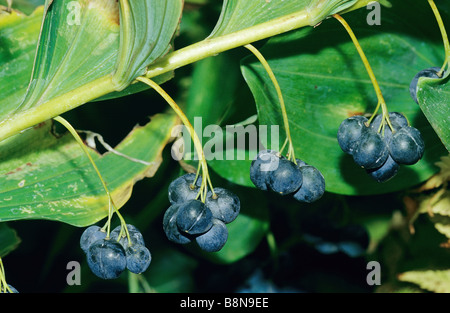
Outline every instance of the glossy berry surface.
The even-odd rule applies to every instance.
[[[138,245],[133,245],[128,247],[126,251],[126,255],[127,269],[133,273],[138,274],[145,272],[149,266],[151,262],[152,257],[150,251],[145,246],[137,244]]]
[[[213,226],[205,233],[200,235],[195,239],[198,245],[203,251],[210,252],[216,252],[222,249],[226,242],[228,238],[228,230],[225,224],[221,221],[217,219],[213,219]]]
[[[278,168],[271,172],[268,178],[268,185],[270,189],[279,194],[284,195],[292,193],[298,190],[302,184],[303,180],[301,172],[297,166],[292,162],[286,159],[280,159],[279,163]]]
[[[95,242],[91,245],[87,252],[87,263],[92,272],[97,276],[103,279],[114,279],[119,277],[122,272],[126,269],[127,262],[126,259],[125,251],[119,243],[115,241],[103,239]]]
[[[362,135],[367,128],[364,123],[369,120],[365,117],[360,115],[356,115],[348,118],[342,121],[338,129],[337,138],[339,145],[344,153],[352,154],[354,150]]]
[[[176,223],[177,213],[178,215],[178,210],[181,204],[172,204],[166,211],[163,218],[163,229],[168,239],[169,240],[175,243],[182,244],[186,244],[191,242],[190,236],[189,238],[185,233],[181,233]]]
[[[271,172],[278,168],[278,165],[281,158],[276,151],[270,150],[264,150],[259,152],[255,159],[252,161],[250,169],[250,178],[254,185],[258,188],[262,190],[268,190],[267,181],[268,183],[268,178]]]
[[[169,200],[171,204],[183,202],[195,199],[199,191],[199,187],[201,186],[202,177],[199,176],[194,185],[194,181],[197,174],[192,173],[188,173],[177,178],[171,182],[168,188],[168,194]]]
[[[440,67],[433,67],[422,70],[415,75],[410,84],[409,90],[411,96],[416,103],[418,103],[417,96],[417,88],[418,82],[421,77],[432,78],[441,78],[437,75],[441,69]]]
[[[212,220],[213,218],[211,210],[202,202],[198,200],[190,200],[180,206],[178,212],[176,219],[176,224],[181,232],[193,235],[204,233],[209,230],[212,226]]]
[[[398,131],[400,128],[408,126],[408,122],[406,118],[403,114],[396,112],[390,112],[389,115],[390,122],[394,129],[394,132]],[[384,127],[384,133],[381,129],[381,134],[386,143],[388,143],[392,136],[392,131],[388,124],[386,123]],[[380,125],[382,117],[381,113],[372,120],[370,127],[373,131],[378,132]]]
[[[86,253],[89,248],[92,244],[93,243],[98,240],[105,239],[106,237],[106,232],[101,230],[101,227],[100,227],[96,225],[91,225],[85,229],[80,238],[80,246],[82,250]]]
[[[143,236],[139,230],[134,225],[128,224],[126,224],[129,234],[132,244],[146,245],[145,244]],[[119,241],[119,242],[125,250],[127,249],[129,245],[128,238],[126,234],[125,230],[123,230],[120,240],[118,240],[118,237],[120,233],[121,227],[119,224],[111,233],[110,236],[111,240]]]
[[[227,224],[235,220],[238,215],[240,211],[240,200],[235,194],[228,190],[220,187],[214,188],[215,196],[213,196],[212,192],[208,190],[207,196],[205,202],[206,206],[211,210],[213,217],[218,219]]]
[[[312,166],[307,165],[305,166],[301,166],[300,170],[302,174],[303,180],[302,186],[300,188],[293,196],[296,200],[303,202],[310,203],[316,201],[322,197],[325,191],[325,180],[322,174],[319,170]]]
[[[400,167],[398,163],[394,161],[390,155],[389,155],[385,163],[380,167],[375,169],[367,170],[367,173],[376,181],[381,183],[386,182],[393,178],[397,173]]]
[[[394,134],[390,142],[389,147],[390,154],[397,163],[411,165],[416,163],[422,158],[424,151],[425,144],[420,132],[420,131],[413,127],[409,126],[399,130],[396,134]]]
[[[383,165],[388,158],[389,152],[388,148],[380,134],[373,131],[367,131],[361,136],[360,141],[355,150],[353,154],[353,158],[356,164],[366,169],[370,169],[377,168]]]

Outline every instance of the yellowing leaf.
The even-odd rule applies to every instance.
[[[428,270],[426,271],[412,271],[403,273],[398,276],[398,278],[400,281],[413,283],[419,285],[423,289],[433,292],[440,293],[450,293],[450,270]]]

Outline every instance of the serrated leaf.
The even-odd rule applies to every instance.
[[[438,293],[450,293],[450,270],[427,270],[425,271],[411,271],[399,274],[398,278],[400,281],[413,283],[418,285],[423,289],[433,292]]]

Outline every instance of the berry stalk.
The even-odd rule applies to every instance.
[[[438,9],[434,2],[434,0],[428,0],[428,1],[435,16],[442,36],[444,45],[445,53],[445,58],[444,63],[437,75],[442,78],[442,75],[446,66],[448,65],[450,58],[450,45],[446,31],[444,24],[441,17]]]
[[[117,209],[107,186],[99,170],[91,156],[88,151],[85,145],[75,129],[72,126],[69,122],[60,116],[58,116],[52,119],[59,122],[69,131],[83,150],[85,154],[88,158],[99,178],[107,195],[109,203],[108,214],[108,218],[107,222],[104,227],[107,232],[107,238],[109,238],[110,230],[110,224],[113,213],[113,209],[115,211],[121,221],[122,229],[125,228],[126,233],[129,240],[129,236],[125,221]]]
[[[12,291],[10,287],[8,286],[4,272],[4,267],[2,262],[2,258],[0,256],[0,293],[12,293]]]
[[[191,137],[198,155],[201,168],[202,172],[202,182],[199,193],[197,197],[200,197],[201,201],[205,202],[207,191],[208,183],[214,196],[215,193],[209,177],[207,164],[201,143],[192,125],[187,117],[181,109],[171,97],[156,83],[152,80],[143,76],[141,76],[135,79],[144,83],[151,87],[161,95],[171,107],[179,117],[184,125],[187,129]],[[197,171],[197,177],[199,172]]]
[[[286,136],[286,141],[280,151],[281,154],[284,149],[286,144],[289,143],[288,151],[287,155],[288,159],[296,164],[296,160],[292,141],[289,127],[289,123],[285,105],[280,86],[279,85],[273,72],[268,63],[262,54],[251,44],[244,45],[244,47],[251,51],[257,58],[263,66],[272,82],[274,86],[278,96],[279,102],[281,109]]]
[[[379,85],[375,76],[368,60],[364,52],[351,28],[345,20],[338,14],[334,14],[333,17],[337,19],[344,27],[348,33],[352,40],[360,56],[370,78],[376,94],[377,95],[378,103],[373,114],[367,123],[370,124],[381,106],[382,112],[382,121],[378,130],[379,133],[383,129],[385,120],[393,132],[394,130],[389,118],[389,114],[386,103],[383,96]]]

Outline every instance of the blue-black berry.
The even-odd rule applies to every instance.
[[[196,174],[192,173],[188,173],[177,178],[171,182],[168,188],[168,194],[169,200],[172,204],[176,203],[180,203],[195,199],[198,195],[202,180],[201,176],[197,177],[197,180],[195,180]]]
[[[267,184],[270,173],[278,168],[279,162],[283,157],[275,151],[271,150],[264,150],[260,151],[251,164],[250,171],[250,178],[254,185],[259,189],[264,190],[268,190]]]
[[[138,244],[133,245],[128,247],[125,252],[126,256],[127,268],[131,273],[139,274],[145,272],[149,266],[151,262],[152,257],[150,251],[145,246]]]
[[[303,183],[298,191],[294,193],[293,197],[297,200],[302,202],[311,203],[316,201],[320,199],[323,195],[325,191],[325,180],[322,174],[318,169],[314,167],[309,165],[301,166],[299,168],[302,174],[303,179]]]
[[[176,219],[176,224],[179,230],[187,234],[194,235],[204,233],[209,230],[212,226],[212,220],[213,218],[211,210],[204,203],[199,200],[189,200],[181,205],[178,210],[178,213]]]
[[[356,164],[366,169],[373,169],[382,166],[387,159],[389,154],[389,151],[387,146],[380,134],[376,132],[368,130],[364,132],[360,138],[360,142],[357,144],[356,148],[353,153],[353,158]]]
[[[217,219],[213,219],[213,224],[211,228],[207,232],[196,237],[196,241],[198,245],[203,251],[210,252],[216,252],[222,249],[226,242],[228,238],[228,230],[225,224],[221,221]]]
[[[392,159],[393,158],[389,155],[386,161],[381,167],[369,170],[367,170],[367,172],[372,178],[378,182],[383,183],[388,181],[394,177],[397,173],[400,167],[398,163]]]
[[[348,118],[342,121],[338,129],[337,137],[338,143],[342,150],[344,152],[348,154],[352,154],[355,148],[360,141],[361,136],[368,127],[364,124],[369,120],[365,117],[360,115],[356,115]]]
[[[413,127],[409,126],[401,129],[393,135],[391,140],[389,144],[389,150],[392,157],[397,163],[411,165],[416,163],[422,158],[424,151],[425,144],[420,132],[420,131]]]
[[[96,225],[92,225],[85,229],[80,238],[80,246],[82,250],[86,253],[89,248],[92,244],[93,243],[98,240],[105,239],[106,237],[106,232],[100,227]]]
[[[190,236],[185,233],[180,232],[176,222],[178,213],[178,209],[182,205],[177,203],[170,206],[166,211],[163,218],[163,229],[165,233],[167,238],[171,241],[175,243],[182,244],[186,244],[191,242]]]
[[[285,159],[280,159],[278,166],[274,171],[270,172],[268,179],[268,185],[271,190],[279,194],[284,195],[290,194],[296,191],[301,187],[303,180],[302,174],[298,167],[294,163],[289,160]]]
[[[121,244],[115,241],[103,239],[95,242],[90,246],[87,252],[87,263],[92,272],[97,276],[103,279],[114,279],[119,277],[122,272],[126,269],[127,264],[125,252]]]
[[[135,226],[130,224],[126,224],[132,245],[136,244],[145,245],[144,239],[142,234],[141,233]],[[119,235],[121,230],[121,225],[119,225],[112,231],[111,232],[110,236],[111,240],[113,240],[117,241],[122,245],[125,250],[127,249],[129,245],[128,238],[124,229],[120,238],[119,239]]]
[[[240,211],[240,202],[239,198],[235,194],[228,190],[217,186],[214,190],[215,195],[209,190],[205,201],[206,206],[211,210],[213,217],[218,219],[227,224],[235,220],[238,215]]]

